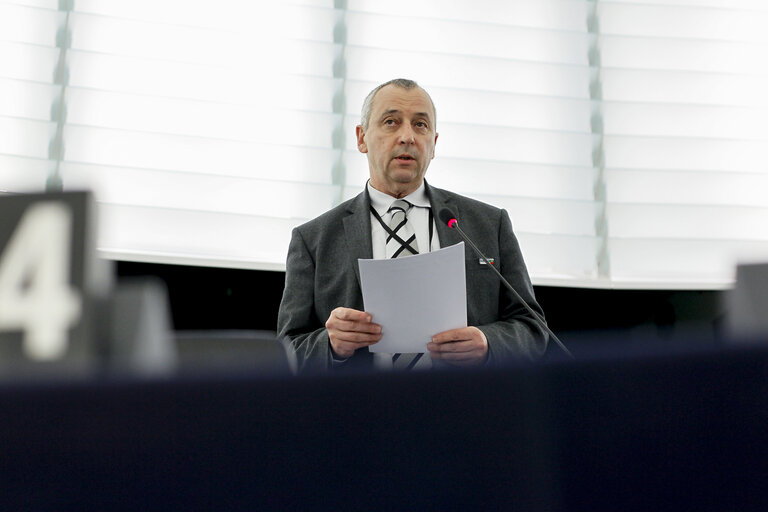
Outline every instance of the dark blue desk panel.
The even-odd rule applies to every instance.
[[[755,348],[601,357],[485,371],[269,379],[250,374],[190,376],[162,380],[104,379],[88,381],[0,385],[0,498],[3,510],[471,510],[739,510],[763,508],[768,491],[768,350]]]

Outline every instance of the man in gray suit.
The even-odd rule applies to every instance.
[[[396,199],[407,200],[407,222],[412,223],[417,247],[423,252],[456,244],[461,241],[460,234],[434,219],[443,208],[449,208],[460,221],[463,229],[501,272],[526,302],[543,318],[543,313],[535,299],[533,289],[507,212],[481,202],[430,186],[423,180],[437,142],[435,107],[428,93],[413,81],[397,78],[372,90],[364,102],[361,125],[356,126],[358,150],[368,156],[370,179],[363,193],[293,230],[288,254],[285,287],[278,317],[278,334],[288,339],[296,353],[300,372],[311,372],[374,367],[374,358],[367,348],[381,339],[381,326],[364,310],[359,277],[358,258],[384,258],[388,230],[385,219],[392,216],[389,205]],[[547,334],[469,247],[465,247],[468,326],[435,334],[426,346],[432,363],[453,366],[491,365],[514,359],[535,359],[545,351]]]

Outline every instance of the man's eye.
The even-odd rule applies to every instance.
[[[395,121],[392,119],[386,119],[384,122],[385,125],[391,126],[395,124]]]

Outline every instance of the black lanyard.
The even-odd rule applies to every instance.
[[[378,213],[372,204],[369,192],[366,186],[366,193],[370,208],[370,211],[387,233],[391,236],[399,240],[400,239]],[[427,252],[431,252],[431,247],[432,243],[434,226],[432,209],[428,207],[429,248]]]

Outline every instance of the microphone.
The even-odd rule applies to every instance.
[[[447,208],[442,208],[438,215],[439,219],[450,227],[456,229],[461,236],[490,268],[496,273],[506,287],[528,311],[533,317],[548,333],[555,341],[558,345],[570,358],[575,359],[572,354],[547,325],[545,321],[527,304],[513,287],[464,232],[459,226],[459,224],[453,212]]]

